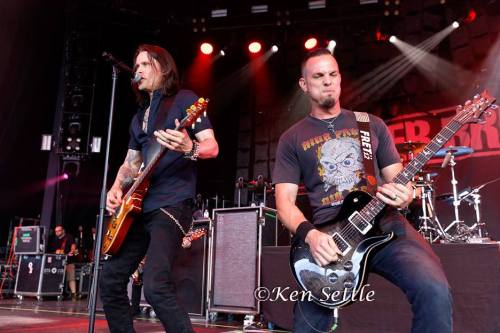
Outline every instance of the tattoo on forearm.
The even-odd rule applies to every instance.
[[[133,150],[129,150],[126,157],[124,162],[120,168],[118,172],[116,177],[115,184],[116,185],[123,189],[127,188],[132,183],[134,179],[137,175],[140,169],[142,162],[142,157],[140,152]]]

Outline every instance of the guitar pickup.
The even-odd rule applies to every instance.
[[[345,256],[350,251],[351,247],[340,234],[336,232],[336,233],[333,234],[332,237],[335,243],[339,249],[342,253],[342,256]]]
[[[363,235],[365,235],[372,227],[372,225],[367,221],[363,218],[359,212],[355,211],[348,219],[351,224]]]

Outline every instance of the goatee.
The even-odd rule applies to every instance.
[[[329,97],[319,103],[320,106],[324,108],[331,108],[335,106],[336,102],[337,101],[333,98]]]

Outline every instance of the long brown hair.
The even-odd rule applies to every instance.
[[[169,52],[163,48],[159,46],[147,44],[142,44],[137,49],[134,56],[134,66],[139,53],[146,51],[150,62],[153,63],[153,59],[159,62],[162,79],[162,85],[160,89],[164,95],[169,96],[176,94],[179,89],[179,76],[175,62],[173,58]],[[149,98],[148,94],[139,90],[137,84],[133,84],[132,86],[138,101],[140,104],[144,104]]]

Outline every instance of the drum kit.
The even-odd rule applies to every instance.
[[[488,235],[484,222],[481,217],[480,210],[481,198],[480,191],[483,187],[500,179],[497,179],[473,188],[469,187],[461,191],[458,190],[458,182],[455,172],[457,162],[456,157],[472,154],[475,150],[466,146],[448,146],[437,151],[434,157],[443,159],[442,164],[439,166],[422,169],[412,180],[414,191],[414,202],[405,212],[408,219],[423,237],[431,243],[440,242],[482,243],[491,241]],[[449,166],[451,174],[452,193],[435,196],[434,178],[439,174],[439,170],[447,167]],[[417,153],[423,150],[426,144],[422,142],[407,141],[396,145],[397,150],[401,154],[403,163],[411,161]],[[436,215],[435,203],[436,200],[452,204],[454,211],[454,220],[445,228]],[[463,201],[474,207],[475,215],[475,223],[471,226],[467,225],[464,220],[460,218],[460,206]]]

